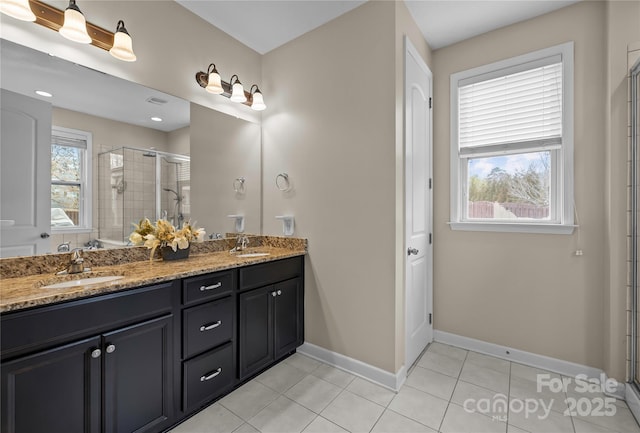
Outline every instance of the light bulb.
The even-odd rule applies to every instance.
[[[70,0],[69,5],[64,13],[64,25],[59,29],[59,33],[64,37],[75,42],[89,44],[92,40],[87,31],[86,22],[85,17],[75,3],[75,0]]]
[[[230,101],[242,103],[247,101],[246,96],[245,96],[243,87],[239,80],[237,80],[233,85],[232,90],[232,94],[230,98]]]
[[[224,91],[222,87],[221,78],[214,66],[213,70],[208,76],[208,83],[205,90],[213,94],[222,94]]]
[[[114,35],[114,43],[112,47],[109,51],[112,56],[120,60],[131,62],[136,61],[136,56],[133,51],[132,46],[132,39],[124,26],[124,22],[120,20],[117,25],[116,31]]]
[[[2,0],[0,3],[0,12],[19,20],[32,22],[36,20],[36,16],[32,11],[29,4],[28,0]]]
[[[258,111],[262,111],[266,109],[266,105],[265,105],[262,93],[258,90],[256,90],[253,94],[253,99],[251,107],[254,110]]]

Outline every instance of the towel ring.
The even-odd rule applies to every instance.
[[[286,173],[281,173],[276,176],[276,180],[275,182],[278,189],[279,190],[285,192],[290,190],[291,188],[288,174]]]
[[[236,193],[244,193],[245,189],[245,178],[243,177],[239,177],[234,180],[233,184],[233,188]]]

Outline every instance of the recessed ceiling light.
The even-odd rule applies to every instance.
[[[35,91],[36,94],[44,97],[48,97],[49,98],[53,96],[51,93],[45,91],[39,90]]]
[[[163,119],[159,117],[151,117],[151,120],[157,122],[162,122]]]

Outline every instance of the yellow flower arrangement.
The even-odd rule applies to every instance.
[[[167,220],[161,219],[152,224],[148,218],[144,218],[138,224],[134,224],[135,230],[130,234],[129,239],[134,245],[143,245],[152,250],[150,259],[152,259],[157,248],[166,246],[171,247],[174,252],[178,249],[184,249],[188,248],[191,242],[202,242],[207,234],[203,228],[194,228],[190,222],[185,222],[182,228],[178,230]]]

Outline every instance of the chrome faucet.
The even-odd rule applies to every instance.
[[[68,241],[62,243],[57,246],[57,252],[69,252],[70,250],[70,241]]]
[[[82,256],[82,248],[74,248],[71,252],[70,262],[66,270],[68,274],[74,274],[84,272],[85,268],[84,267],[84,259]]]
[[[232,253],[245,250],[247,247],[248,249],[249,241],[248,236],[244,235],[239,235],[236,240],[236,246],[229,252]]]

